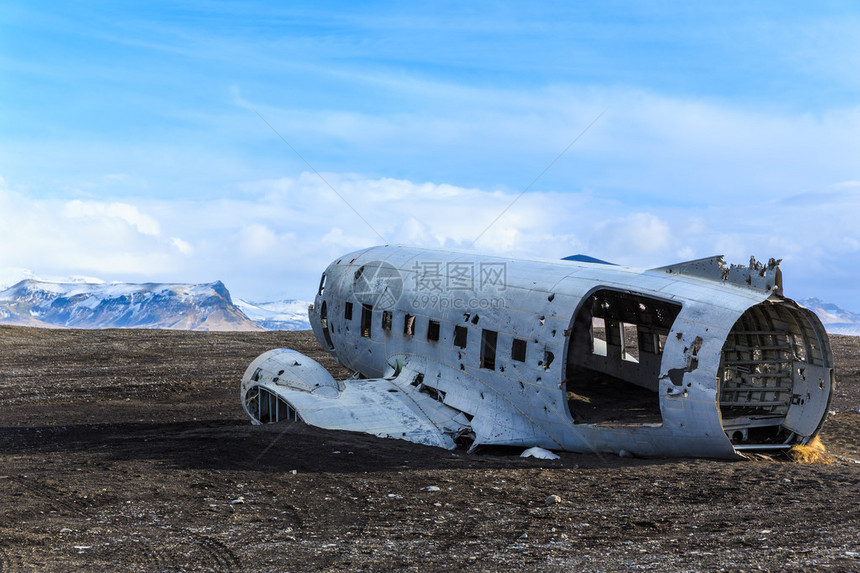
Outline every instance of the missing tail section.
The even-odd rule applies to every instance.
[[[718,376],[719,388],[718,401],[724,430],[737,450],[754,449],[785,449],[811,440],[821,426],[829,404],[833,381],[832,361],[828,342],[822,326],[812,313],[785,299],[767,300],[747,310],[736,322],[723,345]]]

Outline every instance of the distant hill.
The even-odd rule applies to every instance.
[[[29,279],[25,279],[0,292],[0,324],[36,326],[42,327],[95,329],[102,328],[142,328],[207,331],[243,331],[266,330],[263,326],[251,320],[233,303],[226,287],[219,281],[207,284],[187,284],[61,283]]]
[[[249,318],[269,330],[310,330],[311,328],[308,317],[308,307],[311,303],[307,301],[291,300],[264,302],[252,302],[236,299],[235,304]]]
[[[89,278],[71,279],[75,282],[56,282],[37,279],[28,271],[27,278],[0,292],[0,324],[61,328],[139,328],[214,331],[310,330],[307,312],[309,302],[297,300],[251,302],[238,299],[234,303],[228,290],[222,282],[203,284],[172,284],[150,283],[143,284],[107,283]],[[817,314],[829,333],[860,336],[860,315],[815,297],[797,301]]]
[[[802,305],[816,313],[829,333],[860,336],[860,314],[849,311],[833,303],[828,303],[817,298],[808,298],[797,301]]]

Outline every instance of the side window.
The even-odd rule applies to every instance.
[[[526,362],[526,349],[527,345],[525,340],[514,338],[513,337],[511,353],[511,358],[516,361],[522,362]]]
[[[352,320],[353,308],[353,303],[351,302],[346,302],[345,304],[344,317],[345,320]]]
[[[406,336],[413,336],[414,332],[415,317],[407,313],[404,318],[404,327],[403,334]]]
[[[464,326],[457,325],[454,329],[454,338],[453,345],[464,349],[467,345],[467,341],[468,329]]]
[[[383,311],[382,318],[382,329],[386,331],[390,331],[392,327],[392,312],[387,310]]]
[[[326,277],[325,273],[323,273],[320,282],[318,290],[318,295],[322,295],[325,289]]]
[[[371,336],[372,322],[372,305],[362,304],[361,327],[361,336],[368,338],[372,337]]]
[[[498,332],[484,329],[482,332],[482,340],[480,356],[481,368],[495,370],[496,346]]]
[[[438,341],[440,336],[440,324],[438,321],[430,320],[428,324],[427,337],[427,341]]]

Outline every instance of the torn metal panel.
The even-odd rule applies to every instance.
[[[318,372],[290,371],[288,354],[267,357],[280,383],[264,377],[254,383],[284,400],[305,422],[332,428],[335,420],[352,420],[349,428],[451,447],[453,435],[470,436],[474,443],[530,446],[586,452],[629,452],[636,455],[731,456],[744,449],[788,447],[811,440],[824,420],[833,383],[832,360],[826,334],[815,316],[783,296],[778,261],[728,267],[720,256],[651,270],[583,262],[515,259],[388,245],[345,255],[328,266],[309,316],[317,339],[340,363],[369,379],[335,383]],[[282,382],[287,373],[294,373],[295,381]],[[253,382],[256,366],[245,375]],[[254,395],[251,382],[242,391]]]
[[[651,270],[686,276],[690,276],[729,283],[773,292],[782,296],[782,275],[779,266],[780,260],[771,258],[766,264],[757,261],[752,256],[748,266],[726,264],[722,255],[657,268]]]
[[[285,411],[269,414],[266,421],[298,420],[322,428],[364,432],[383,437],[399,438],[418,443],[451,449],[455,446],[454,438],[468,427],[468,420],[459,412],[448,407],[410,383],[418,373],[403,369],[397,377],[389,379],[351,379],[344,382],[336,382],[324,367],[309,357],[288,349],[276,349],[259,356],[247,369],[242,382],[241,393],[245,411],[255,423],[260,423],[261,410],[257,400],[262,391],[278,399],[277,407]],[[264,413],[275,412],[274,408],[267,408]]]

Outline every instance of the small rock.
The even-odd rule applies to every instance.
[[[229,502],[232,505],[239,504],[243,504],[244,502],[244,498],[243,496],[239,496],[239,497]]]
[[[294,475],[297,474],[297,470],[293,469],[294,470],[290,470],[289,473]]]
[[[426,489],[426,491],[431,492],[440,491],[440,488],[437,486],[427,486]]]
[[[560,496],[553,494],[547,497],[545,501],[546,504],[549,505],[559,504],[562,501]]]
[[[618,456],[624,458],[632,458],[633,456],[630,452],[624,449],[622,449],[618,452]]]

